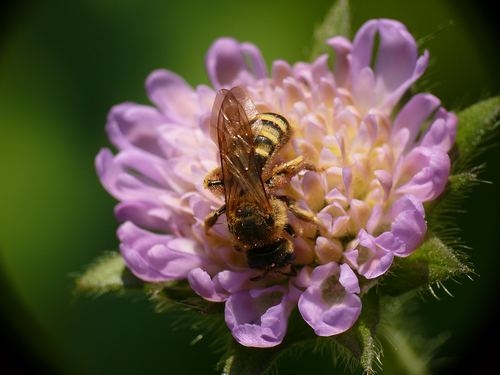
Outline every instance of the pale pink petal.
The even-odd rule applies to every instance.
[[[357,268],[359,274],[366,278],[371,279],[378,277],[386,272],[390,267],[394,258],[394,252],[400,250],[403,244],[388,231],[376,238],[362,229],[358,235],[359,240],[359,244],[356,248],[345,253],[346,258]]]
[[[351,69],[350,74],[353,96],[362,108],[379,108],[390,112],[404,93],[423,73],[427,65],[428,59],[427,51],[423,56],[418,57],[416,42],[404,25],[394,20],[381,19],[369,21],[363,25],[357,33],[353,43],[351,55]],[[376,34],[379,42],[375,57],[373,58]],[[366,91],[371,92],[371,97]]]
[[[285,78],[291,77],[293,75],[293,71],[291,67],[286,61],[281,60],[277,60],[273,62],[271,76],[273,80],[276,84],[282,85]]]
[[[124,103],[113,106],[108,115],[106,129],[109,139],[117,148],[122,149],[133,147],[140,149],[145,152],[163,156],[164,152],[158,144],[158,127],[166,120],[157,109],[152,107],[133,103]]]
[[[197,96],[194,90],[187,84],[185,80],[176,74],[166,70],[156,70],[149,75],[146,81],[146,90],[151,101],[160,109],[167,119],[189,126],[197,126],[196,117],[199,111],[198,106]]]
[[[337,36],[328,40],[327,44],[328,44],[334,49],[335,53],[335,71],[334,69],[336,83],[340,86],[346,86],[347,81],[350,68],[350,54],[352,49],[352,45],[350,41],[346,38],[341,36]]]
[[[332,262],[327,264],[316,267],[313,271],[311,277],[311,284],[302,294],[299,299],[298,305],[300,313],[304,319],[314,330],[317,335],[322,336],[330,336],[339,334],[349,329],[356,321],[361,311],[361,301],[357,293],[359,293],[359,286],[358,281],[353,271],[345,264],[339,266],[336,263]]]
[[[158,282],[172,280],[186,279],[190,271],[195,268],[202,266],[204,262],[203,258],[196,247],[200,246],[189,239],[183,238],[178,238],[171,235],[160,235],[141,229],[130,222],[126,222],[119,227],[118,236],[120,240],[120,250],[129,268],[136,276],[145,281]]]
[[[213,280],[207,272],[200,268],[196,268],[188,273],[188,280],[191,287],[195,292],[203,298],[209,301],[216,302],[221,302],[227,300],[228,294],[223,291],[219,290],[217,283]]]
[[[209,48],[206,58],[206,65],[209,77],[213,85],[216,89],[221,88],[231,88],[238,85],[248,85],[258,80],[267,76],[267,70],[264,61],[260,52],[253,44],[247,43],[240,43],[231,38],[220,38]]]
[[[404,157],[395,177],[397,189],[395,190],[400,194],[409,194],[413,195],[423,202],[435,199],[444,189],[448,180],[451,164],[448,154],[437,148],[428,148],[420,146],[411,150],[409,154]]]
[[[167,175],[164,171],[168,170],[168,162],[151,154],[144,153],[134,149],[129,149],[113,156],[109,150],[103,149],[98,154],[95,161],[97,172],[105,188],[116,198],[122,200],[141,200],[150,201],[159,195],[163,189],[167,189],[169,185]]]
[[[123,222],[130,221],[139,227],[154,231],[159,233],[164,232],[167,225],[166,219],[168,218],[168,213],[164,211],[164,218],[157,214],[158,205],[151,201],[128,201],[124,202],[120,202],[115,208],[115,216],[119,222]]]
[[[226,323],[231,331],[236,341],[245,346],[261,348],[272,347],[280,344],[285,336],[288,322],[288,318],[294,305],[287,297],[288,287],[278,285],[267,288],[257,288],[246,291],[242,291],[232,294],[225,303],[225,315]]]
[[[441,108],[440,108],[435,120],[433,121],[428,130],[424,135],[422,140],[420,146],[432,148],[438,148],[445,152],[448,152],[454,144],[456,135],[458,119],[454,113],[448,112]]]
[[[411,98],[398,114],[392,127],[392,133],[395,137],[399,132],[403,131],[407,132],[406,140],[406,144],[395,144],[396,147],[403,150],[414,145],[416,139],[423,125],[425,120],[429,118],[436,110],[440,104],[440,100],[431,94],[417,94]]]
[[[400,249],[394,251],[395,255],[400,256],[408,256],[423,242],[427,229],[424,210],[421,202],[410,196],[404,196],[394,203],[392,217],[391,233],[405,246]]]

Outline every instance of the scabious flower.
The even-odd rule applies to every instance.
[[[257,46],[222,37],[212,45],[206,56],[206,65],[212,86],[192,87],[176,74],[165,70],[154,71],[146,80],[146,89],[153,106],[130,103],[119,104],[110,110],[106,130],[118,152],[102,149],[95,160],[102,185],[119,201],[114,212],[121,224],[118,230],[121,253],[129,269],[140,279],[150,282],[187,280],[194,291],[206,300],[225,304],[225,320],[235,339],[244,346],[270,347],[281,343],[286,333],[289,315],[295,307],[318,336],[330,336],[345,332],[357,321],[362,308],[361,297],[371,283],[389,270],[395,257],[407,257],[423,242],[427,230],[423,203],[436,199],[444,189],[450,170],[449,150],[454,142],[457,120],[455,115],[445,110],[434,95],[419,93],[403,101],[403,95],[424,72],[430,56],[426,51],[420,56],[415,40],[400,22],[380,18],[367,22],[360,29],[352,42],[343,37],[335,37],[327,41],[335,54],[334,69],[330,68],[328,55],[322,55],[311,63],[300,62],[292,65],[280,60],[274,61],[270,74]],[[295,273],[265,273],[248,267],[244,253],[236,251],[223,214],[209,232],[203,227],[206,216],[223,204],[223,198],[215,196],[203,186],[204,178],[219,164],[219,151],[210,126],[210,116],[217,89],[241,86],[254,101],[259,111],[279,113],[287,118],[293,129],[293,137],[280,155],[286,161],[301,155],[316,169],[304,171],[293,177],[280,193],[289,197],[315,220],[305,221],[289,213],[289,221],[294,230]]]

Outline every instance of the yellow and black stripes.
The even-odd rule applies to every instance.
[[[267,162],[289,139],[290,126],[287,120],[281,115],[273,113],[259,113],[251,122],[252,131],[254,135],[254,146],[255,158],[258,168],[263,169]]]

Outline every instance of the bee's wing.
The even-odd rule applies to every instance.
[[[234,87],[230,91],[234,96],[243,109],[249,124],[251,124],[247,126],[251,129],[252,139],[255,139],[255,135],[260,133],[262,126],[262,121],[256,118],[259,113],[255,105],[249,96],[246,91],[239,87]]]
[[[211,124],[217,128],[217,133],[226,203],[226,214],[229,221],[238,206],[238,202],[242,199],[248,202],[253,201],[264,210],[272,211],[261,176],[261,172],[255,162],[254,147],[254,136],[249,121],[257,112],[251,100],[242,89],[236,87],[230,90],[219,90],[212,111]]]

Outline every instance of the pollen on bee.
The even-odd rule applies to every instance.
[[[223,195],[224,191],[224,188],[222,178],[222,173],[220,168],[215,168],[217,169],[212,170],[205,178],[203,182],[204,187],[210,190],[214,195],[219,196]]]

